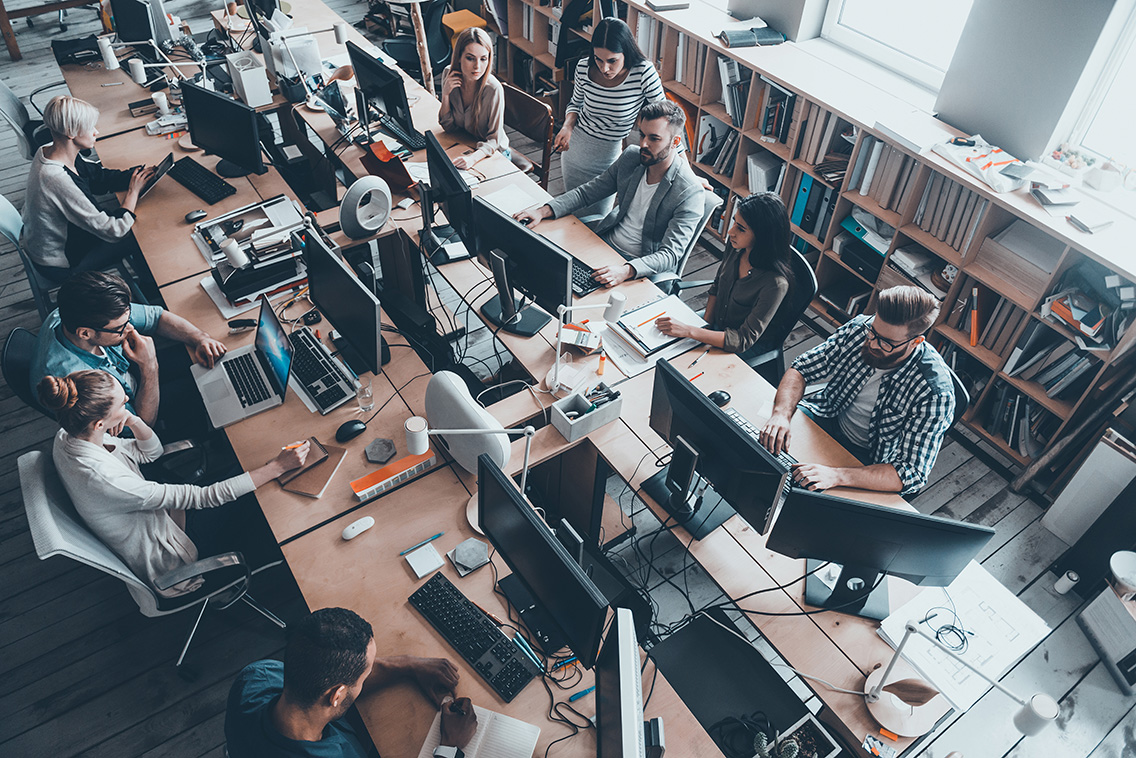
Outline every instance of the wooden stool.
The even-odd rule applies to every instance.
[[[469,10],[460,10],[443,15],[442,23],[448,34],[451,45],[458,34],[465,29],[470,27],[487,28],[487,22],[481,17]]]

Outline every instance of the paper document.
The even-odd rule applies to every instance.
[[[664,316],[686,324],[700,327],[705,326],[707,322],[697,314],[676,295],[671,295],[651,302],[624,314],[613,326],[614,332],[645,358],[679,340],[678,338],[662,333],[655,325],[656,320]]]
[[[520,211],[529,209],[548,202],[552,197],[541,188],[535,185],[527,190],[523,190],[515,185],[510,185],[483,196],[482,199],[502,212],[511,216]]]
[[[997,679],[1049,634],[1050,629],[1042,619],[976,562],[972,561],[948,587],[926,589],[882,622],[878,633],[894,648],[902,638],[907,620],[926,621],[920,628],[930,634],[947,623],[958,625],[973,633],[967,636],[967,648],[959,655],[993,679]],[[991,687],[989,683],[923,638],[913,635],[904,649],[904,658],[958,710],[966,711]],[[958,616],[957,621],[951,613],[952,606]],[[950,646],[953,639],[943,642]]]
[[[262,207],[271,227],[288,227],[302,224],[305,219],[291,199],[283,197],[276,202],[266,203]]]
[[[540,732],[539,727],[527,723],[474,705],[478,723],[476,732],[469,742],[462,750],[466,758],[531,758],[536,747]],[[425,741],[417,758],[432,758],[434,749],[440,745],[440,727],[441,713],[439,712],[435,717]]]
[[[611,330],[606,327],[589,325],[595,331],[599,331],[603,337],[603,348],[605,353],[613,362],[617,369],[629,378],[636,376],[653,367],[658,360],[672,358],[685,352],[700,344],[692,339],[683,339],[666,348],[658,351],[647,357],[642,356],[634,350]]]

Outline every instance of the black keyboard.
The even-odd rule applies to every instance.
[[[326,349],[306,326],[291,333],[289,337],[294,352],[291,368],[292,373],[301,383],[310,397],[324,415],[347,401],[354,388],[354,382],[332,358]]]
[[[222,363],[243,407],[250,407],[269,398],[272,394],[258,369],[255,353],[251,352],[223,361]]]
[[[725,409],[725,414],[749,436],[760,444],[760,431],[750,421],[734,408]],[[782,451],[779,455],[775,456],[778,462],[784,467],[785,471],[790,471],[792,466],[799,462],[786,451]],[[786,489],[792,487],[801,488],[793,478],[789,477],[786,481]]]
[[[602,287],[594,278],[595,270],[573,257],[572,262],[572,289],[574,294],[581,297]]]
[[[174,163],[167,174],[206,203],[212,205],[238,192],[234,187],[208,170],[189,156],[185,156]]]
[[[440,571],[409,597],[410,602],[506,702],[510,702],[530,681],[541,673],[537,665],[474,604],[465,597]]]
[[[380,129],[387,132],[398,140],[409,149],[413,151],[423,150],[426,146],[426,141],[423,135],[413,130],[408,131],[396,120],[384,114],[379,113],[376,119]]]

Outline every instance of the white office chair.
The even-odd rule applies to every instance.
[[[36,553],[41,560],[61,555],[102,571],[124,582],[145,617],[157,617],[179,612],[196,606],[200,607],[177,661],[179,671],[206,609],[211,605],[223,609],[241,600],[282,629],[286,628],[285,623],[246,593],[251,573],[240,553],[226,553],[202,559],[169,572],[156,580],[155,585],[162,591],[190,579],[201,577],[205,582],[200,588],[188,594],[172,598],[160,596],[145,582],[137,577],[119,557],[90,532],[74,508],[55,470],[49,454],[34,450],[19,457],[18,466],[22,494]]]
[[[31,160],[40,145],[50,141],[47,130],[42,121],[32,119],[27,108],[23,103],[7,85],[0,81],[0,115],[12,128],[16,135],[22,157],[26,160]],[[47,87],[57,86],[53,84]]]
[[[50,293],[56,286],[35,269],[20,243],[23,225],[22,216],[7,198],[0,196],[0,233],[14,244],[28,280],[33,299],[42,323],[53,308]]]

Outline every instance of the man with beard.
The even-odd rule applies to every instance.
[[[533,228],[544,218],[559,218],[616,193],[616,207],[595,226],[597,234],[623,257],[628,263],[596,269],[594,278],[606,287],[612,287],[626,280],[677,271],[683,255],[697,232],[704,210],[703,187],[679,152],[686,114],[672,102],[664,100],[645,104],[639,115],[640,147],[628,147],[608,169],[589,182],[535,209],[517,213],[514,217]]]
[[[406,656],[379,657],[371,625],[351,610],[326,607],[290,625],[283,661],[263,660],[244,667],[231,687],[227,705],[225,729],[227,755],[233,758],[363,758],[377,754],[356,711],[350,709],[360,695],[406,679],[416,682],[431,702],[442,710],[440,745],[433,754],[439,758],[457,758],[476,730],[477,719],[468,697],[450,701],[458,682],[458,670],[449,660]]]
[[[798,357],[779,383],[771,416],[761,432],[761,442],[776,455],[789,449],[791,417],[798,406],[865,465],[840,468],[801,462],[792,467],[795,480],[812,490],[822,490],[837,486],[912,494],[926,485],[944,436],[953,419],[955,404],[952,379],[942,357],[923,337],[938,315],[939,303],[922,288],[901,285],[878,293],[876,315],[855,317],[822,344]],[[802,402],[806,383],[829,382],[815,398]]]

